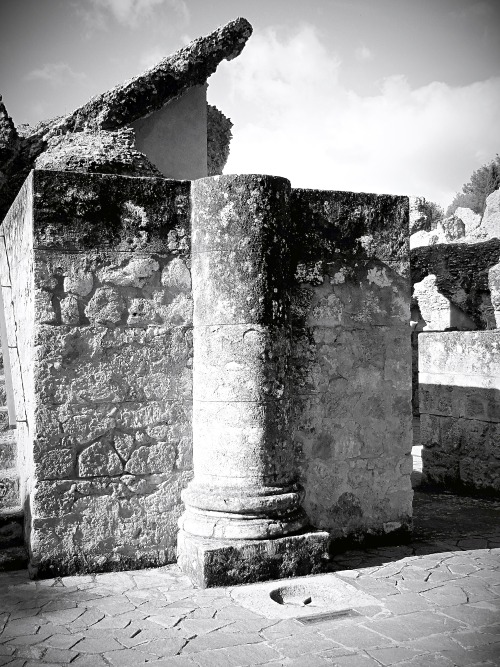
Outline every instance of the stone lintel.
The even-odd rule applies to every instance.
[[[271,539],[255,540],[223,540],[194,536],[181,530],[178,535],[178,563],[184,572],[190,577],[194,584],[202,588],[238,585],[273,579],[280,579],[324,572],[328,559],[329,533],[324,531],[306,531],[293,535]]]

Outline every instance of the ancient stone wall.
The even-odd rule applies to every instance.
[[[26,268],[18,273],[13,286],[15,310],[9,329],[17,331],[22,383],[15,382],[16,395],[24,388],[34,467],[29,485],[31,512],[31,565],[38,574],[160,564],[174,560],[180,492],[189,479],[191,463],[191,303],[189,263],[189,185],[167,180],[35,171],[27,182],[21,201],[30,214],[22,216],[13,209],[4,226],[9,264]],[[33,226],[25,224],[31,214]]]
[[[236,440],[225,439],[219,459],[206,457],[204,431],[198,428],[199,459],[211,474],[222,474],[222,462],[233,455],[232,479],[238,466],[239,437],[242,433],[248,480],[262,474],[271,495],[278,493],[277,470],[286,472],[284,502],[291,500],[301,524],[328,531],[333,538],[384,533],[407,527],[411,520],[411,388],[409,332],[408,198],[292,189],[286,179],[252,175],[208,178],[193,184],[164,179],[35,170],[29,178],[6,222],[6,262],[27,268],[14,276],[10,331],[22,331],[18,346],[21,371],[14,383],[20,399],[26,393],[26,448],[33,462],[24,464],[30,505],[30,544],[32,569],[35,575],[156,565],[174,561],[182,491],[192,476],[192,390],[191,206],[196,204],[198,221],[208,217],[195,238],[198,247],[197,314],[199,327],[215,332],[210,346],[197,331],[197,409],[206,416],[197,422],[208,428],[207,413],[232,373],[240,378],[243,399],[254,385],[259,406],[245,405],[257,425],[241,424],[230,396],[223,395],[222,415],[212,414],[213,429],[227,427]],[[252,318],[239,323],[238,312],[224,308],[226,302],[255,317],[265,305],[272,346]],[[229,345],[230,324],[244,329],[243,343],[251,364]],[[268,466],[254,440],[263,428],[269,430],[264,440],[279,459]],[[240,224],[240,208],[249,228],[233,239],[228,224]],[[245,492],[236,504],[246,526],[250,494]],[[217,230],[209,212],[212,205],[220,212]],[[226,293],[210,292],[224,277]],[[232,243],[249,243],[238,256]],[[270,521],[284,525],[280,513]],[[223,264],[214,272],[216,255]],[[275,320],[284,308],[278,331]],[[208,390],[215,379],[214,398]],[[271,402],[270,385],[277,394]]]
[[[409,295],[408,198],[310,190],[294,190],[291,195],[296,237],[297,282],[292,299],[295,368],[293,425],[295,441],[301,451],[301,474],[305,491],[305,509],[313,524],[338,537],[388,532],[409,526],[412,509],[412,494],[409,477],[412,469],[411,446],[411,360],[409,328]]]
[[[500,331],[486,331],[466,332],[458,331],[442,333],[422,333],[419,338],[420,426],[422,444],[423,478],[424,483],[462,491],[500,494]]]

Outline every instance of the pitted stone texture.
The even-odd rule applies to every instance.
[[[423,248],[416,248],[411,251],[412,284],[419,283],[430,275],[436,276],[436,289],[473,322],[478,329],[491,329],[497,326],[491,300],[491,289],[489,283],[489,271],[500,262],[500,239],[494,238],[488,241],[470,244],[439,245]]]
[[[178,563],[195,584],[203,588],[235,585],[271,579],[277,579],[318,573],[324,571],[327,559],[328,532],[312,532],[266,540],[211,540],[193,536],[181,531],[179,535],[179,552]]]
[[[132,178],[116,175],[42,171],[35,171],[33,175],[34,187],[34,242],[38,249],[93,252],[107,250],[118,252],[144,251],[146,255],[159,252],[183,255],[189,250],[189,183],[159,178]]]
[[[132,258],[119,267],[110,267],[102,269],[97,272],[97,276],[102,283],[107,283],[127,287],[142,287],[147,279],[160,268],[157,261],[149,257],[140,257],[138,258]]]
[[[35,160],[34,169],[45,170],[116,174],[134,176],[161,176],[161,172],[152,164],[144,154],[134,148],[134,134],[131,128],[113,132],[101,130],[97,131],[83,131],[53,136],[48,140],[46,150]]]
[[[312,191],[292,190],[297,239],[307,239],[295,248],[297,261],[296,286],[292,294],[292,361],[290,379],[293,408],[291,422],[294,444],[300,451],[300,478],[305,490],[304,507],[313,525],[338,538],[369,533],[379,534],[408,529],[411,524],[412,498],[410,475],[412,469],[411,448],[411,352],[408,331],[409,309],[407,199]]]
[[[112,288],[98,288],[85,309],[85,313],[89,320],[94,324],[102,324],[107,323],[116,324],[121,320],[125,310],[125,301],[119,292]]]
[[[454,332],[421,334],[419,341],[420,428],[422,445],[423,479],[424,483],[467,492],[500,495],[500,452],[498,446],[500,431],[500,338],[498,331]]]
[[[17,417],[29,420],[18,424],[23,470],[31,485],[32,504],[31,564],[35,573],[70,572],[162,564],[175,558],[176,523],[181,510],[180,493],[191,477],[191,298],[184,278],[170,291],[161,284],[161,271],[169,272],[169,263],[176,259],[186,265],[188,217],[188,185],[156,179],[137,179],[52,172],[34,172],[5,226],[6,268],[12,260],[24,269],[14,276],[6,276],[9,293],[9,331],[15,346],[11,346]],[[131,327],[126,324],[134,298],[150,304],[155,313],[155,323]],[[46,307],[35,310],[30,282],[32,275]],[[47,323],[45,310],[50,302],[53,311]],[[36,322],[29,321],[29,313],[35,313]],[[30,402],[25,406],[23,388]]]
[[[440,293],[437,285],[438,281],[436,276],[431,274],[427,276],[420,282],[414,284],[413,296],[417,301],[421,316],[425,322],[424,331],[442,331],[452,328],[457,328],[461,330],[473,330],[477,328],[473,320],[469,317],[445,296]]]
[[[194,312],[194,325],[211,324],[236,324],[249,323],[278,326],[288,321],[288,306],[287,289],[290,281],[289,214],[290,184],[286,179],[256,175],[241,175],[200,179],[194,182],[192,188],[193,216],[193,277],[193,295],[196,305]]]
[[[110,475],[119,475],[123,470],[123,466],[117,454],[111,446],[111,445],[105,442],[97,442],[84,449],[79,456],[78,469],[78,473],[79,477],[102,477]]]

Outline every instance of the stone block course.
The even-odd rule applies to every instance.
[[[419,378],[420,386],[420,424],[421,440],[424,448],[422,454],[424,483],[476,493],[489,493],[498,494],[500,490],[500,450],[498,445],[500,432],[500,337],[497,331],[481,331],[477,332],[455,332],[420,334]]]

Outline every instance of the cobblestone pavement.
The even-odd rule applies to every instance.
[[[500,502],[417,493],[415,504],[415,534],[412,544],[348,551],[335,557],[332,566],[337,576],[376,598],[377,604],[358,608],[359,615],[304,625],[295,620],[270,620],[235,603],[229,589],[195,590],[175,565],[153,570],[68,577],[32,582],[24,572],[0,574],[0,665],[26,667],[72,664],[79,667],[132,666],[154,662],[156,667],[234,667],[246,665],[317,667],[336,664],[340,667],[365,667],[385,665],[406,665],[414,667],[446,666],[500,665]]]

